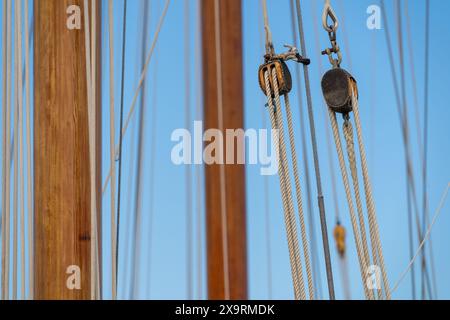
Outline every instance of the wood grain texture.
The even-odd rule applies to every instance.
[[[34,98],[35,102],[34,121],[34,155],[35,203],[35,299],[90,299],[90,195],[91,189],[90,182],[86,72],[85,64],[84,25],[81,30],[69,30],[66,26],[67,15],[66,10],[69,5],[78,5],[83,15],[83,0],[39,0],[34,2],[35,29],[34,42]],[[81,270],[81,290],[69,290],[66,285],[67,277],[66,270],[69,265],[78,265]],[[97,156],[100,155],[101,141],[97,135]],[[98,107],[97,126],[101,125],[100,109]]]
[[[245,165],[225,165],[226,185],[226,190],[221,190],[220,183],[220,165],[210,165],[205,167],[206,181],[206,203],[208,294],[209,299],[224,299],[224,280],[222,238],[221,209],[220,194],[226,191],[229,263],[230,299],[247,299],[247,264],[245,184]],[[205,130],[212,128],[219,128],[218,120],[216,63],[222,63],[224,125],[224,129],[237,129],[244,127],[243,108],[242,33],[242,16],[240,0],[232,0],[220,1],[221,49],[222,61],[216,61],[214,0],[202,0],[202,29],[204,112]]]

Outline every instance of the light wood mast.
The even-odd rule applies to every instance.
[[[34,121],[34,166],[35,188],[34,204],[35,274],[34,299],[90,299],[91,278],[90,255],[91,224],[90,213],[90,178],[88,128],[88,115],[84,26],[79,30],[68,30],[66,23],[68,16],[66,12],[69,6],[77,5],[83,15],[83,0],[40,0],[34,2],[35,29],[34,42],[34,98],[35,102]],[[100,200],[101,184],[101,131],[100,94],[97,94],[96,132],[97,181],[98,199]],[[81,269],[81,290],[70,290],[66,285],[68,277],[67,268],[73,264]],[[97,1],[97,31],[95,36],[100,40],[100,1]],[[96,83],[100,93],[100,73],[98,68]],[[96,54],[100,58],[100,45]],[[101,202],[97,200],[99,213]]]

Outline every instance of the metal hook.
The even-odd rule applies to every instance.
[[[337,17],[333,9],[330,4],[326,3],[324,9],[322,19],[323,26],[326,31],[330,33],[332,32],[336,32],[339,26],[339,22]],[[328,18],[330,18],[333,23],[333,25],[328,25]]]

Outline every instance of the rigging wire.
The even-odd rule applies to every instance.
[[[409,181],[408,188],[411,193],[415,208],[416,220],[419,241],[422,241],[422,233],[420,229],[420,220],[418,210],[417,199],[416,195],[413,168],[411,158],[411,151],[409,131],[409,124],[406,93],[404,58],[402,24],[402,16],[400,8],[400,1],[398,0],[394,3],[396,4],[397,22],[398,44],[400,60],[400,77],[402,106],[403,110],[402,115],[404,131],[404,138],[406,153],[408,158],[407,171],[407,178]],[[430,284],[428,280],[428,270],[424,253],[422,253],[422,299],[425,294],[425,280],[431,297],[431,291]]]
[[[391,72],[396,100],[396,107],[400,122],[405,149],[405,157],[407,176],[406,174],[407,184],[407,197],[410,197],[410,188],[412,189],[412,193],[415,194],[414,181],[411,181],[411,171],[412,173],[409,151],[409,145],[407,137],[407,129],[402,108],[402,101],[400,97],[400,91],[398,83],[397,74],[395,68],[394,57],[391,39],[389,24],[385,23],[385,35],[387,46]],[[407,202],[408,208],[408,215],[410,254],[412,255],[413,238],[412,223],[413,218],[409,198]],[[380,0],[380,2],[382,17],[387,21],[386,9],[384,0]],[[412,268],[413,273],[411,278],[413,291],[413,298],[415,298],[415,290],[414,265]],[[418,218],[418,214],[416,211],[416,222]],[[417,209],[417,204],[413,202]]]
[[[25,80],[26,102],[26,134],[27,156],[27,200],[28,244],[28,299],[32,301],[34,294],[34,257],[33,234],[33,196],[33,188],[34,182],[32,174],[31,160],[32,156],[31,127],[31,107],[30,84],[30,50],[29,45],[32,38],[31,34],[33,30],[29,31],[29,29],[34,27],[33,21],[29,27],[29,17],[28,13],[29,11],[28,7],[29,1],[25,0],[24,2],[25,20],[24,24],[25,34]],[[33,19],[32,15],[31,19]],[[23,279],[24,283],[25,279]]]
[[[2,67],[2,87],[3,91],[2,98],[2,139],[3,137],[2,146],[2,212],[1,228],[2,244],[2,256],[1,267],[2,271],[1,280],[2,293],[1,296],[4,301],[6,298],[6,262],[6,219],[7,214],[6,199],[6,191],[8,187],[8,183],[6,177],[6,173],[8,165],[7,146],[9,143],[6,137],[7,135],[7,122],[8,124],[7,113],[8,106],[7,99],[8,91],[7,87],[8,79],[7,75],[9,70],[7,62],[7,51],[8,53],[7,43],[8,31],[9,27],[7,19],[8,13],[8,1],[3,1],[2,12]]]
[[[270,216],[270,209],[269,185],[268,176],[264,175],[263,179],[264,181],[264,205],[265,227],[266,242],[267,276],[267,281],[268,299],[271,300],[273,295],[272,274],[272,264],[271,239]],[[265,46],[264,41],[264,33],[262,32],[264,23],[264,17],[259,19],[258,18],[259,44],[261,50]],[[266,119],[265,110],[261,108],[261,115],[263,128],[267,128],[267,123]],[[263,7],[263,0],[260,0],[260,9],[262,13],[264,12]],[[262,99],[262,104],[264,104],[264,99]]]
[[[111,291],[112,300],[116,300],[117,296],[116,277],[117,273],[116,269],[117,265],[116,261],[117,257],[115,252],[116,246],[116,225],[115,218],[116,210],[115,205],[116,179],[115,156],[115,117],[114,84],[114,23],[113,0],[109,0],[108,12],[109,14],[109,41],[110,83],[110,137],[110,160],[112,176],[110,185],[111,225]]]
[[[143,190],[142,179],[142,172],[144,161],[144,137],[145,123],[147,111],[146,105],[147,95],[147,79],[144,79],[142,85],[142,90],[140,98],[140,105],[138,118],[139,120],[138,126],[137,157],[136,180],[135,207],[134,234],[134,243],[133,248],[134,252],[133,257],[133,274],[132,291],[133,297],[137,297],[140,270],[139,255],[142,239],[142,201],[143,203],[142,194]],[[145,50],[146,52],[145,39],[147,38],[149,29],[149,11],[150,7],[148,1],[144,1],[143,6],[142,33],[141,64],[145,66]]]
[[[325,209],[323,192],[322,191],[322,184],[320,174],[320,169],[314,120],[312,100],[308,66],[303,65],[307,100],[310,129],[313,151],[314,164],[316,177],[316,183],[320,216],[325,261],[329,294],[330,300],[335,300],[334,283],[331,262],[327,227]],[[307,53],[304,33],[302,11],[300,1],[296,0],[297,17],[301,48],[301,53],[303,57],[307,57]]]
[[[122,167],[122,163],[123,134],[122,130],[119,130],[119,140],[118,165],[117,206],[117,212],[116,217],[117,221],[116,230],[116,246],[115,250],[116,260],[115,259],[116,266],[115,270],[116,286],[116,297],[117,295],[117,287],[119,280],[118,278],[119,264],[120,232],[120,224],[121,202],[121,197]],[[124,110],[124,92],[125,74],[126,52],[126,44],[127,6],[128,0],[124,0],[123,7],[123,15],[122,38],[122,46],[121,53],[122,57],[121,66],[121,85],[120,108],[120,113],[119,128],[123,128]]]
[[[424,235],[423,239],[418,248],[415,254],[409,263],[405,271],[401,274],[399,278],[393,287],[392,292],[395,292],[398,288],[404,278],[411,269],[413,266],[415,261],[421,252],[427,240],[430,236],[432,229],[434,226],[441,212],[447,198],[449,190],[450,190],[450,183],[449,183],[444,191],[437,209],[433,218],[429,226],[427,231]]]
[[[429,83],[430,45],[430,1],[426,0],[425,19],[425,70],[424,93],[424,111],[423,146],[423,177],[422,181],[423,189],[423,216],[422,233],[424,233],[426,227],[429,223],[428,202],[428,190],[427,186],[428,180],[428,144],[429,108]],[[435,268],[433,250],[431,237],[429,241],[430,260],[432,277],[432,281],[434,292],[434,298],[437,299],[437,285]]]
[[[195,169],[196,173],[196,208],[197,230],[197,235],[196,239],[197,243],[197,299],[200,300],[203,296],[203,284],[202,251],[202,232],[204,229],[202,218],[202,175],[201,168],[198,164]],[[201,30],[201,19],[197,19],[195,42],[195,68],[196,72],[195,77],[195,81],[197,84],[201,83],[201,46],[200,42]],[[200,85],[197,85],[196,110],[196,119],[201,121],[203,112],[202,96],[202,90]],[[197,15],[201,16],[201,0],[197,0]]]
[[[12,0],[6,0],[7,5],[6,16],[6,24],[7,28],[6,37],[6,71],[7,75],[6,80],[6,147],[5,158],[9,160],[12,156],[11,143],[10,145],[11,137],[11,100],[12,78],[12,28],[13,30],[12,21]],[[6,300],[10,297],[10,254],[11,230],[10,231],[11,211],[10,202],[11,186],[10,182],[11,176],[11,165],[6,164],[5,176],[6,180],[5,206],[6,210],[5,215],[5,245],[4,257],[4,268],[2,268],[3,274],[3,287],[2,285],[3,293],[2,298]]]
[[[297,65],[295,69],[297,81],[298,99],[300,120],[301,138],[305,179],[307,199],[307,205],[309,225],[309,235],[311,246],[311,250],[313,271],[314,287],[317,288],[317,293],[319,300],[322,296],[322,287],[320,273],[320,267],[318,263],[317,250],[317,243],[315,231],[315,226],[314,211],[312,203],[312,198],[311,181],[308,151],[306,137],[307,137],[305,120],[304,115],[304,105],[301,90],[301,81],[300,66]],[[293,44],[296,48],[298,45],[298,39],[296,29],[295,5],[294,0],[290,1],[291,22],[291,26],[293,38]]]
[[[192,195],[192,168],[188,164],[185,169],[186,204],[186,262],[187,266],[186,270],[187,290],[187,299],[192,300],[194,295],[193,290],[193,277],[192,270],[193,258],[192,260],[193,253],[192,230],[193,226]],[[191,41],[190,36],[190,21],[189,17],[190,13],[190,0],[184,0],[184,7],[185,14],[184,21],[184,40],[185,49],[184,47],[185,81],[185,128],[190,131],[191,125],[191,99],[190,66],[191,61],[190,48]]]
[[[166,0],[164,8],[157,26],[151,46],[151,47],[147,55],[146,61],[141,73],[136,90],[133,97],[132,103],[126,118],[125,123],[121,128],[122,134],[121,132],[122,140],[125,135],[135,110],[136,103],[139,96],[144,81],[147,73],[148,66],[151,60],[160,33],[170,4],[170,0]],[[107,186],[111,178],[111,168],[109,168],[107,176],[103,184],[102,190],[102,194],[104,194]],[[119,152],[116,150],[116,154]]]

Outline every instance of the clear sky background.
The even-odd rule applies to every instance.
[[[139,113],[135,113],[124,141],[122,184],[119,290],[119,298],[187,299],[186,207],[187,197],[185,178],[186,167],[173,165],[170,158],[173,143],[170,139],[173,130],[185,127],[185,1],[173,0],[170,5],[147,76],[143,147],[142,190],[142,219],[138,226],[140,239],[137,243],[137,257],[133,267],[133,217],[135,213],[137,129]],[[392,287],[409,263],[409,251],[404,150],[385,38],[385,26],[389,25],[394,45],[394,55],[399,78],[399,61],[393,0],[387,0],[388,21],[382,20],[382,30],[369,30],[366,26],[367,8],[379,0],[331,0],[341,22],[338,38],[344,57],[342,66],[351,72],[358,81],[360,96],[360,109],[388,277]],[[247,208],[249,299],[293,299],[293,293],[278,176],[269,177],[270,247],[273,259],[268,261],[265,207],[264,177],[259,174],[260,166],[247,166]],[[450,1],[431,0],[428,192],[430,215],[434,214],[441,196],[450,180],[449,123],[450,78],[448,13],[450,9]],[[326,71],[330,66],[327,58],[320,55],[320,51],[329,46],[328,36],[321,26],[323,1],[303,0],[302,4],[307,50],[312,61],[310,71],[315,118],[336,293],[340,300],[344,297],[337,254],[332,237],[335,215],[327,145],[325,112],[320,85],[320,63]],[[243,8],[245,128],[267,128],[269,120],[264,108],[264,97],[257,83],[257,71],[263,56],[261,12],[259,0],[243,0]],[[127,113],[136,89],[141,68],[142,20],[143,6],[141,0],[130,0],[128,10],[125,87],[125,115]],[[432,232],[432,238],[438,299],[450,299],[449,251],[450,205],[446,204]],[[424,20],[425,0],[408,0],[411,23],[413,64],[416,77],[420,127],[423,125],[424,77]],[[334,147],[332,154],[337,180],[340,217],[347,230],[348,263],[352,299],[364,298],[346,200]],[[198,1],[190,1],[191,47],[189,51],[189,71],[191,82],[191,119],[200,119],[196,111],[200,98],[198,12]],[[103,0],[103,177],[107,176],[109,165],[109,74],[107,1]],[[293,43],[289,0],[268,0],[269,17],[276,51],[286,51],[281,45]],[[412,79],[406,29],[404,24],[407,102],[410,123],[414,171],[420,208],[422,191]],[[206,298],[204,230],[195,228],[193,264],[194,297]],[[114,0],[116,129],[119,121],[121,46],[123,1]],[[109,250],[110,228],[110,200],[108,187],[103,198],[104,288],[105,299],[110,297],[110,254]],[[319,266],[321,283],[319,297],[328,298],[314,179],[312,179],[315,231],[318,247],[316,251]],[[298,93],[304,97],[304,89],[298,92],[295,76],[291,99],[293,105],[299,161],[303,159],[300,136],[299,112],[305,112],[305,106],[299,106]],[[149,0],[150,33],[144,44],[148,52],[165,0]],[[411,283],[409,273],[393,296],[397,299],[411,299]],[[198,264],[196,235],[199,231],[202,239],[201,250],[202,262]],[[309,133],[307,149],[312,178],[314,173]],[[300,161],[303,195],[306,203],[303,165]],[[203,194],[200,202],[193,201],[193,210],[199,204],[203,212]],[[199,279],[196,274],[200,266],[203,276]],[[289,66],[294,77],[294,63],[290,61]],[[417,271],[416,282],[419,289],[421,282]],[[195,179],[191,192],[196,198]],[[200,167],[192,167],[193,177]],[[269,293],[269,280],[273,289]],[[270,262],[272,273],[268,272]],[[416,272],[420,264],[416,262]]]

